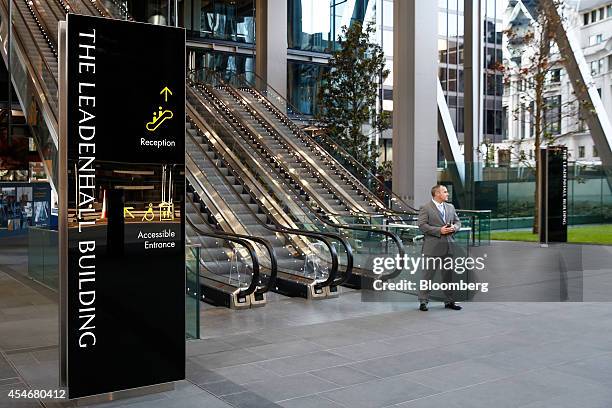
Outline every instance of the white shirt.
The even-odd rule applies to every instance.
[[[444,202],[440,203],[439,203],[433,199],[432,200],[432,201],[436,206],[438,210],[441,214],[443,214],[444,221],[446,221],[446,215],[445,211]]]

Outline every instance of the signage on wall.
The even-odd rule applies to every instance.
[[[70,399],[180,380],[185,376],[184,168],[185,100],[185,33],[183,29],[70,14],[65,25],[65,44],[61,56],[60,124],[65,176],[60,187],[60,198],[66,205],[60,228],[62,320],[61,334],[62,372]]]
[[[562,146],[552,146],[540,150],[540,161],[541,165],[540,180],[540,189],[541,193],[540,208],[540,223],[539,227],[540,235],[540,242],[544,243],[553,242],[567,242],[568,214],[568,152],[566,147]]]

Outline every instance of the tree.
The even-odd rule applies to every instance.
[[[560,81],[560,69],[565,63],[556,49],[553,32],[554,28],[548,14],[537,8],[529,24],[516,24],[505,31],[511,58],[505,65],[496,68],[504,73],[505,95],[509,95],[509,99],[516,98],[513,108],[511,112],[515,120],[523,127],[520,131],[527,132],[533,139],[534,155],[526,155],[522,145],[526,142],[522,137],[508,142],[511,146],[510,152],[518,162],[534,169],[535,183],[535,200],[533,232],[537,234],[539,227],[539,198],[541,165],[539,154],[540,148],[560,144],[560,140],[583,130],[581,117],[592,109],[586,101],[578,99],[573,91],[570,95],[561,95],[555,84]],[[562,7],[562,1],[555,0],[555,7]],[[571,86],[582,86],[576,83]],[[528,133],[525,126],[529,128]]]
[[[355,22],[348,28],[343,25],[341,35],[337,38],[340,45],[338,50],[334,51],[329,63],[329,70],[324,74],[322,83],[318,96],[321,105],[317,118],[329,137],[342,146],[362,165],[375,172],[377,160],[380,154],[374,135],[390,127],[388,112],[377,111],[378,84],[389,75],[389,70],[385,69],[385,58],[381,46],[372,41],[376,30],[374,23],[367,23],[365,30],[361,22]]]

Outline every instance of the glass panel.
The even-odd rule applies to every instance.
[[[287,65],[288,75],[287,79],[288,85],[288,98],[291,104],[297,107],[302,114],[311,115],[315,115],[317,106],[316,102],[325,66],[317,64],[300,63],[289,61]]]
[[[343,26],[350,26],[353,21],[375,21],[375,0],[288,0],[288,48],[320,52],[327,52],[337,46],[337,37],[341,34]],[[386,15],[384,24],[391,26],[393,21]]]
[[[56,291],[59,287],[58,262],[58,234],[56,230],[52,230],[34,227],[30,227],[28,233],[29,246],[28,251],[28,273],[31,278]]]
[[[185,28],[188,30],[187,35],[189,39],[211,39],[236,42],[240,43],[251,44],[255,43],[255,0],[207,0],[198,1],[194,0],[185,2],[183,9],[183,19]]]
[[[199,263],[200,255],[200,246],[186,245],[186,297],[185,301],[186,313],[186,337],[189,339],[198,339],[200,336],[200,285],[200,267]]]

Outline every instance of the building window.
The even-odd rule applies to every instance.
[[[602,20],[605,18],[605,10],[603,7],[599,9],[599,19]]]
[[[585,146],[579,146],[578,149],[578,158],[584,158],[585,156]]]
[[[320,52],[328,52],[337,47],[337,38],[341,34],[343,26],[349,26],[356,21],[363,23],[376,19],[374,2],[366,0],[347,0],[343,1],[337,0],[333,1],[327,0],[288,0],[287,26],[288,48]],[[391,20],[388,25],[392,24]]]
[[[597,21],[597,10],[593,10],[591,13],[591,22],[593,23]]]
[[[326,67],[325,65],[288,61],[287,68],[288,95],[287,98],[291,104],[299,110],[302,114],[311,115],[317,113],[317,98],[324,71]]]
[[[254,0],[210,0],[212,1],[202,2],[199,11],[194,6],[197,2],[192,3],[191,19],[184,22],[190,38],[200,38],[221,40],[252,44],[255,42],[255,31]]]
[[[524,139],[525,137],[525,133],[526,113],[526,109],[524,104],[521,104],[520,109],[520,117],[519,124],[518,135],[520,139]]]
[[[549,79],[550,83],[559,83],[561,79],[561,69],[552,69],[554,70],[549,71]]]
[[[583,16],[583,25],[588,25],[589,23],[589,13],[584,13]]]
[[[607,16],[608,18],[612,17],[612,5],[608,5],[607,8]]]
[[[246,74],[248,81],[254,81],[253,73],[255,69],[255,59],[250,55],[202,50],[199,49],[195,51],[195,68],[198,70],[205,68],[219,73],[224,79],[229,81],[237,75]],[[205,81],[205,78],[200,79]]]
[[[546,132],[552,135],[557,135],[561,133],[561,95],[545,98],[544,115],[544,125]]]
[[[535,115],[535,102],[531,100],[529,108],[529,133],[528,138],[534,137],[535,133],[535,119],[534,121]]]
[[[594,76],[602,74],[604,71],[604,59],[598,59],[600,60],[593,61],[590,63],[591,69],[591,75]]]
[[[591,46],[599,44],[602,42],[603,42],[603,35],[601,34],[597,34],[589,37],[589,46]]]
[[[593,157],[599,157],[597,149],[595,145],[593,145],[592,148],[592,153]]]

